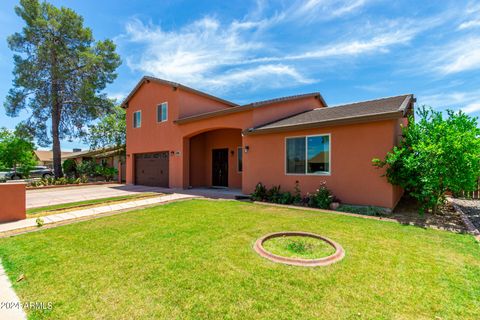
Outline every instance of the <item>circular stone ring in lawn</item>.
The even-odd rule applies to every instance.
[[[280,232],[268,234],[258,239],[254,246],[254,250],[261,256],[274,262],[291,265],[312,267],[317,266],[325,266],[336,262],[342,259],[345,255],[343,248],[337,243],[325,237],[312,233],[296,231],[298,232]]]

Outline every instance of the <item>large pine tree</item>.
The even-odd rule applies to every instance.
[[[91,29],[83,27],[83,18],[69,8],[58,8],[48,3],[35,0],[21,0],[20,5],[15,7],[15,13],[24,20],[26,24],[21,33],[16,33],[8,38],[9,47],[14,53],[14,73],[13,86],[10,90],[4,105],[9,116],[17,116],[22,109],[30,109],[30,117],[22,124],[32,131],[41,146],[52,144],[54,169],[56,178],[62,176],[60,140],[84,136],[86,124],[110,111],[114,103],[101,91],[117,77],[115,71],[120,64],[120,57],[115,51],[115,44],[110,40],[94,41]]]

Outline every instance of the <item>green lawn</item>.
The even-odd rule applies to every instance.
[[[123,202],[127,200],[134,200],[144,198],[152,197],[162,195],[158,193],[149,192],[143,193],[121,196],[88,200],[76,202],[66,203],[42,207],[33,208],[27,209],[27,217],[29,218],[43,216],[63,212],[71,210],[81,209],[85,209],[87,208],[105,204],[110,204],[114,203]]]
[[[21,274],[25,274],[25,280],[13,284],[22,301],[53,302],[53,312],[29,312],[30,318],[81,319],[234,319],[480,319],[480,247],[471,236],[334,214],[270,207],[240,202],[193,200],[139,210],[0,240],[0,256],[10,278],[14,280]],[[340,243],[346,251],[344,260],[326,267],[306,268],[276,264],[258,256],[252,248],[256,239],[265,234],[282,230],[315,232]]]

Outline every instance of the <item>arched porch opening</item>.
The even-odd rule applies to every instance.
[[[242,188],[242,142],[241,129],[236,129],[226,128],[212,130],[200,133],[189,138],[189,186],[194,188],[201,187],[222,187],[236,189]]]

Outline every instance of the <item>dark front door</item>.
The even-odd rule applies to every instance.
[[[228,149],[227,148],[223,149],[212,149],[212,186],[228,187]]]
[[[165,187],[169,188],[169,155],[168,150],[167,152],[149,153],[143,154],[139,154],[135,155],[135,184],[139,185],[154,186]]]

